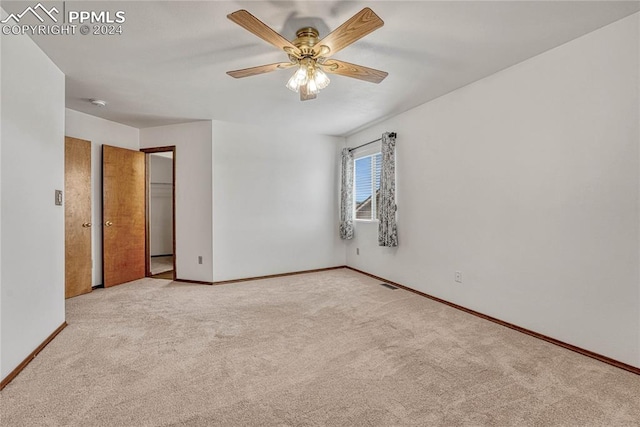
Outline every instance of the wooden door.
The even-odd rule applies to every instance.
[[[91,207],[91,142],[69,137],[65,137],[65,231],[65,297],[68,298],[90,292],[92,288],[92,264]]]
[[[146,173],[145,162],[145,153],[104,145],[103,151],[103,282],[105,287],[113,286],[145,277],[145,177]]]

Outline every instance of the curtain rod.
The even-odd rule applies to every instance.
[[[354,151],[360,148],[382,140],[382,138],[378,138],[378,139],[368,142],[353,148],[350,148],[349,151]],[[396,133],[395,132],[391,132],[389,135],[389,136],[394,138],[396,137]]]

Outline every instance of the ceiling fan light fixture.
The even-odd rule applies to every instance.
[[[296,78],[296,74],[294,74],[288,81],[286,85],[287,88],[292,91],[298,93],[299,91],[300,85]]]
[[[311,78],[307,83],[307,93],[311,95],[315,95],[319,93],[319,89],[316,83],[315,79]]]
[[[289,80],[286,85],[287,88],[297,93],[299,92],[299,87],[307,84],[309,78],[309,74],[307,66],[301,64],[299,67]]]
[[[314,78],[313,79],[319,90],[321,90],[325,88],[329,85],[330,81],[330,80],[324,71],[318,67],[315,70]]]
[[[305,87],[305,93],[311,95],[317,95],[321,89],[327,87],[330,81],[323,69],[322,71],[316,62],[308,58],[301,62],[299,67],[289,80],[286,85],[287,88],[297,93],[299,93],[301,87]]]
[[[295,80],[297,81],[299,85],[303,85],[307,83],[308,77],[308,71],[306,67],[302,65],[301,65],[295,73],[294,76]]]

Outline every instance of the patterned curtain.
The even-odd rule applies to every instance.
[[[379,219],[378,242],[379,246],[393,247],[398,246],[398,242],[396,216],[396,199],[395,195],[396,191],[395,182],[395,151],[396,137],[395,133],[385,133],[382,137],[382,147],[381,151],[382,157],[381,180],[380,184]]]
[[[354,235],[353,202],[354,168],[354,157],[352,152],[348,148],[342,149],[341,191],[340,214],[339,216],[340,226],[340,237],[343,239],[352,239]]]

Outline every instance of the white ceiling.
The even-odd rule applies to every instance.
[[[640,2],[590,1],[499,1],[495,2],[467,1],[298,1],[90,2],[66,2],[66,9],[126,11],[122,36],[38,36],[33,39],[67,76],[66,104],[69,108],[139,128],[203,119],[213,119],[244,123],[268,123],[321,134],[346,135],[369,124],[405,111],[638,11]],[[300,102],[297,95],[284,87],[292,71],[288,70],[242,79],[234,79],[226,75],[226,71],[287,60],[285,54],[225,18],[227,14],[239,9],[246,9],[289,39],[293,39],[296,28],[312,22],[325,35],[365,6],[371,7],[386,23],[383,27],[335,55],[337,59],[387,71],[390,75],[379,85],[339,76],[331,76],[331,83],[314,101]],[[2,7],[8,12],[19,11],[33,2],[15,4],[3,0]],[[107,108],[95,107],[86,101],[90,97],[108,101]]]

